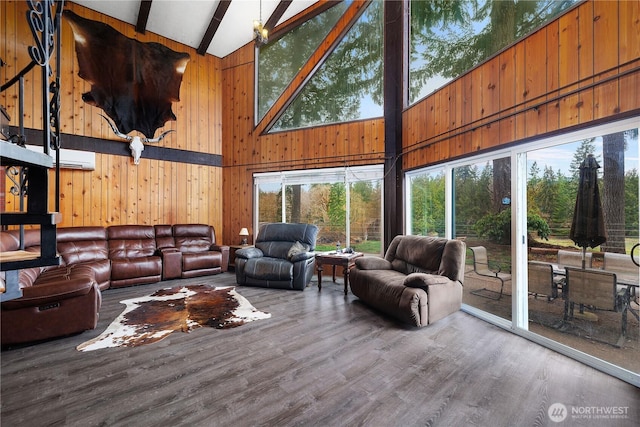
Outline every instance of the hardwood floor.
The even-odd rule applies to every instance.
[[[102,332],[124,307],[119,300],[145,295],[156,289],[183,284],[235,284],[235,275],[228,273],[222,275],[104,291],[100,322],[95,330],[62,339],[3,351],[1,355],[1,422],[3,426],[91,425],[148,426],[175,425],[206,426],[283,426],[296,425],[339,426],[461,426],[465,425],[494,426],[549,425],[635,426],[640,413],[640,389],[460,312],[424,328],[415,329],[398,323],[369,309],[352,295],[344,296],[342,282],[325,284],[320,294],[315,281],[303,292],[240,287],[236,290],[260,310],[270,312],[273,317],[228,330],[198,329],[188,334],[175,333],[159,343],[135,348],[115,348],[79,353],[74,347]],[[622,419],[586,418],[585,410],[622,408]],[[548,417],[548,408],[555,403],[563,403],[569,412],[564,424],[556,424]],[[572,411],[579,411],[581,418],[571,416]]]

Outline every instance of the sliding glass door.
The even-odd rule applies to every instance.
[[[638,154],[638,127],[620,126],[585,132],[567,141],[552,142],[526,152],[527,166],[526,189],[527,210],[548,225],[549,233],[546,239],[530,232],[527,239],[528,327],[530,331],[634,372],[640,372],[640,344],[638,320],[638,267],[633,263],[632,255],[638,260],[639,255]],[[592,183],[584,178],[592,172]]]
[[[406,233],[463,239],[468,247],[464,282],[463,310],[633,383],[640,384],[639,266],[640,250],[640,207],[638,130],[640,121],[635,118],[513,146],[508,149],[409,172],[406,176]]]
[[[458,165],[452,168],[453,181],[452,186],[453,195],[452,218],[453,230],[452,237],[465,240],[468,250],[467,256],[468,262],[467,273],[465,277],[463,302],[472,307],[505,319],[511,319],[512,306],[511,203],[511,157],[501,155]]]

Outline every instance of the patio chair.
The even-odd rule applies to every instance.
[[[568,320],[574,317],[574,305],[579,304],[586,309],[593,311],[598,310],[621,312],[621,332],[615,346],[620,347],[624,343],[627,325],[627,312],[629,308],[630,296],[628,288],[618,290],[616,274],[596,269],[584,269],[572,267],[566,267],[566,279],[565,298],[564,321]]]
[[[557,255],[557,264],[561,267],[569,266],[578,267],[582,267],[582,252],[580,251],[558,250]],[[592,268],[592,253],[588,251],[585,255],[585,268]]]
[[[568,250],[558,250],[557,255],[557,267],[561,272],[554,277],[557,289],[562,290],[564,287],[566,279],[564,273],[564,268],[568,266],[582,268],[582,258],[583,254],[582,251]],[[585,268],[592,268],[592,252],[585,252]]]
[[[618,281],[618,291],[628,288],[630,293],[630,299],[636,303],[634,304],[639,304],[638,282],[640,277],[640,267],[636,266],[633,261],[630,254],[624,254],[605,252],[604,255],[603,270],[610,272],[615,273]],[[637,319],[639,316],[637,310],[633,310],[630,306],[630,311]]]
[[[500,283],[500,292],[484,288],[471,291],[471,294],[491,299],[500,300],[504,292],[504,283],[511,280],[511,274],[507,273],[503,273],[498,265],[492,269],[490,267],[485,246],[477,246],[475,247],[470,247],[473,257],[474,272],[481,276],[497,279]]]
[[[556,282],[554,281],[553,266],[548,263],[536,261],[528,261],[528,293],[536,298],[540,295],[546,297],[549,302],[558,297],[558,290]]]
[[[640,268],[634,264],[630,254],[624,254],[605,252],[604,255],[603,270],[616,273],[619,281],[627,281],[631,283],[637,283],[640,276]]]

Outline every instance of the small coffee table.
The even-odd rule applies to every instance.
[[[317,253],[315,257],[317,269],[318,283],[318,288],[321,292],[323,265],[329,265],[333,266],[333,280],[335,283],[336,275],[336,266],[342,266],[344,271],[344,292],[346,296],[348,292],[348,278],[350,269],[354,267],[356,258],[362,257],[363,253],[359,252],[349,253],[323,252],[321,253]]]

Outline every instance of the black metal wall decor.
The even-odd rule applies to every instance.
[[[0,164],[6,167],[7,174],[14,184],[10,191],[19,197],[20,212],[0,212],[0,222],[5,226],[20,226],[20,249],[24,249],[24,225],[36,225],[40,227],[40,251],[36,257],[26,256],[20,250],[13,254],[12,260],[1,263],[0,268],[5,274],[5,291],[0,294],[0,302],[22,297],[22,291],[19,282],[19,271],[25,268],[59,265],[60,260],[56,250],[56,226],[59,221],[59,207],[60,171],[59,156],[56,155],[55,192],[55,212],[49,212],[49,184],[48,173],[53,163],[49,156],[52,148],[59,153],[60,143],[59,114],[61,17],[64,4],[64,0],[27,0],[28,9],[26,18],[36,44],[27,48],[32,61],[12,79],[0,87],[0,93],[19,81],[19,123],[18,134],[9,136],[9,141],[0,140]],[[37,65],[41,67],[42,75],[42,143],[43,153],[30,152],[25,146],[24,127],[24,76]],[[50,56],[56,51],[56,72],[53,76]],[[25,196],[27,201],[25,210],[24,201]]]
[[[5,90],[17,82],[19,83],[19,133],[10,136],[9,140],[18,145],[23,146],[27,143],[24,134],[24,76],[32,70],[36,65],[41,67],[42,77],[42,113],[43,121],[42,126],[44,130],[42,141],[43,152],[50,155],[52,149],[59,153],[61,141],[60,136],[60,48],[61,18],[65,0],[26,0],[28,10],[26,14],[26,19],[34,39],[35,44],[27,49],[32,61],[15,76],[0,88],[0,92]],[[6,169],[6,173],[13,183],[11,193],[20,197],[20,209],[23,210],[23,198],[29,194],[28,166],[13,166]],[[59,212],[59,162],[56,162],[55,197],[55,210]],[[55,60],[55,76],[52,71],[51,59],[54,52],[56,53]]]

